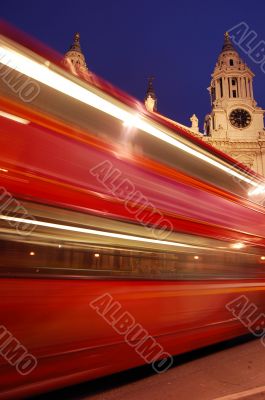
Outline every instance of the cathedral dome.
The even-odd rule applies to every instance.
[[[235,47],[234,49],[233,43],[232,43],[228,32],[226,32],[224,36],[225,37],[223,46],[222,47],[222,52],[228,51],[232,51],[236,52]]]

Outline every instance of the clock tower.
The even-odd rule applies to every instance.
[[[253,89],[253,80],[254,74],[242,60],[232,43],[228,33],[226,33],[222,50],[219,56],[214,70],[209,88],[212,111],[205,116],[204,130],[206,135],[205,140],[261,174],[265,176],[265,136],[263,115],[264,111],[257,104],[254,98]]]

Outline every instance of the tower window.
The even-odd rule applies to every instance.
[[[229,62],[230,66],[233,66],[234,64],[234,63],[233,59],[230,59]]]
[[[221,99],[223,96],[223,89],[222,78],[220,78],[220,87]]]
[[[211,99],[213,103],[216,99],[216,96],[215,87],[211,87]]]
[[[233,98],[236,98],[237,97],[236,92],[236,90],[233,90],[232,92]]]
[[[236,78],[232,78],[232,85],[236,85]]]

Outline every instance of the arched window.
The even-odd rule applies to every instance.
[[[230,66],[233,66],[234,64],[234,63],[233,59],[230,59],[229,62]]]

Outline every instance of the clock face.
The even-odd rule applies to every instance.
[[[244,109],[234,109],[230,114],[229,119],[231,124],[237,128],[245,128],[250,125],[251,119],[249,112]]]

